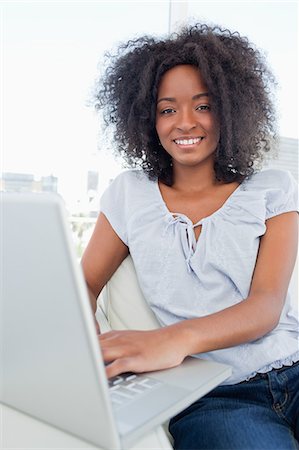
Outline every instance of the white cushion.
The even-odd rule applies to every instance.
[[[153,313],[147,304],[140,289],[134,265],[130,254],[123,262],[106,285],[99,298],[98,304],[102,309],[108,320],[110,327],[117,330],[126,329],[134,329],[145,330],[158,328],[159,324]]]

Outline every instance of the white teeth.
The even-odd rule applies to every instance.
[[[175,143],[181,145],[190,145],[198,143],[203,139],[201,136],[200,138],[190,139],[180,139],[174,140]]]

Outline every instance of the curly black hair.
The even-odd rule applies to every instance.
[[[188,64],[198,67],[208,88],[213,108],[220,122],[220,140],[216,150],[214,167],[216,179],[226,183],[234,181],[240,182],[251,175],[262,160],[265,152],[269,151],[276,136],[276,124],[272,96],[275,80],[265,61],[263,54],[252,45],[246,37],[241,37],[239,33],[206,24],[196,24],[182,29],[163,39],[144,36],[120,45],[115,55],[106,54],[105,71],[97,83],[94,104],[97,109],[103,109],[105,124],[114,126],[114,138],[119,152],[130,167],[138,167],[143,169],[151,179],[158,179],[168,185],[172,185],[173,181],[171,158],[159,143],[155,126],[157,94],[160,80],[165,72],[177,65]]]

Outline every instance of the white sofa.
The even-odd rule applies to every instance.
[[[147,304],[140,289],[137,278],[133,262],[130,254],[120,266],[103,290],[98,300],[98,307],[96,316],[102,326],[102,331],[114,329],[114,330],[129,329],[144,330],[157,328],[159,325],[157,320]]]

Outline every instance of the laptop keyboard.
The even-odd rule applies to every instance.
[[[162,384],[160,381],[154,379],[141,374],[142,375],[131,373],[124,373],[124,374],[114,377],[108,380],[110,395],[112,401],[113,407],[119,407],[125,405],[133,400],[137,397],[149,392]]]

